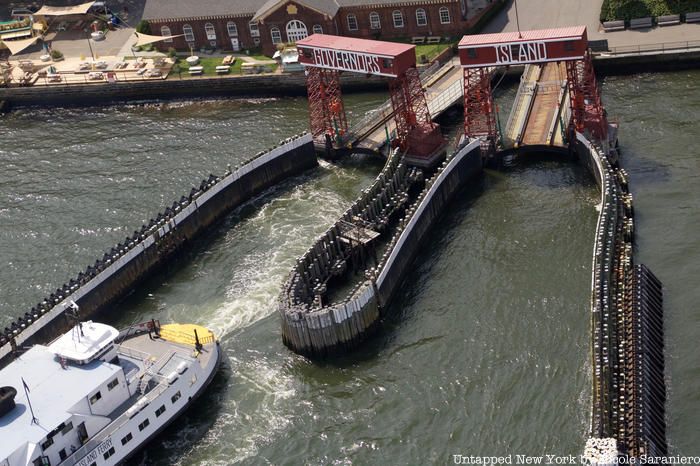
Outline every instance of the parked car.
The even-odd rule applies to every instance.
[[[107,15],[110,13],[108,8],[107,7],[106,2],[102,1],[97,1],[93,3],[93,5],[89,8],[88,13],[103,15],[101,14]]]

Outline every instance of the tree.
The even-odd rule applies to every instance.
[[[141,20],[137,25],[136,28],[136,32],[144,34],[150,34],[150,26],[149,22],[145,20]]]

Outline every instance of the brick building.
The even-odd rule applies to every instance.
[[[143,18],[149,22],[152,35],[183,35],[168,42],[164,41],[156,45],[163,49],[173,47],[178,50],[198,49],[205,47],[237,51],[245,49],[261,47],[264,54],[273,55],[278,43],[291,43],[313,33],[322,33],[372,39],[409,38],[416,36],[431,36],[454,37],[461,36],[469,24],[467,18],[467,0],[269,0],[261,5],[260,0],[147,0]]]

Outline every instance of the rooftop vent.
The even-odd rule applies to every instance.
[[[5,386],[0,388],[0,417],[8,413],[14,409],[15,405],[14,399],[17,393],[16,389],[9,386]]]

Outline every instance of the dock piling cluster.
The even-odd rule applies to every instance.
[[[591,436],[596,440],[615,439],[619,455],[637,458],[644,456],[662,457],[668,453],[665,432],[665,395],[663,340],[662,284],[646,266],[633,264],[634,222],[633,196],[629,191],[628,175],[599,145],[590,143],[579,134],[576,146],[579,156],[592,168],[601,189],[601,209],[597,227],[593,258],[591,311],[593,382],[593,396]]]

